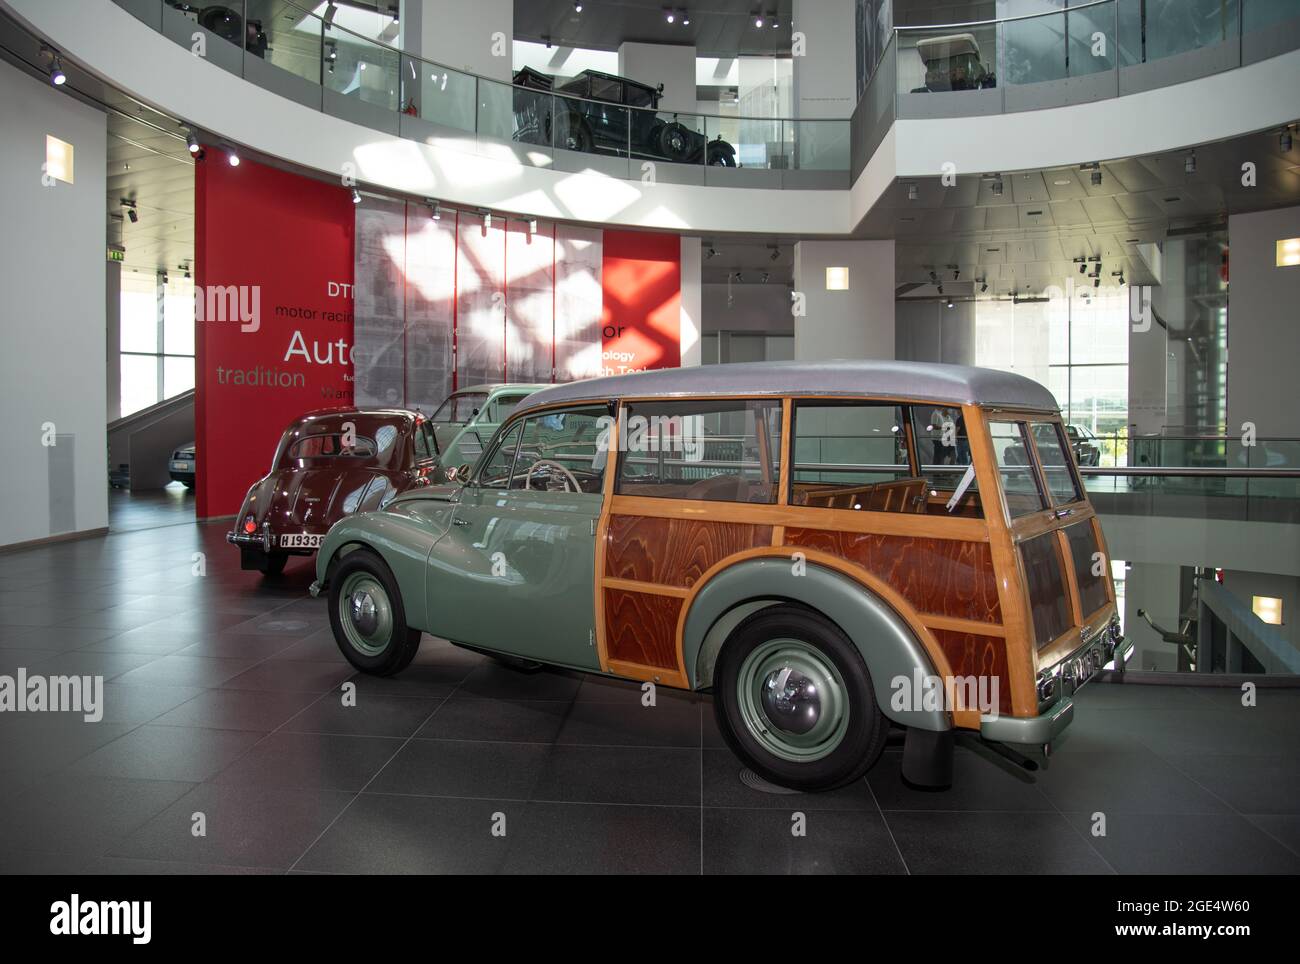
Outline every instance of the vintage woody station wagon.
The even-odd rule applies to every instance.
[[[905,728],[903,777],[922,786],[949,784],[954,731],[970,730],[1017,759],[1042,757],[1072,717],[1071,693],[1109,663],[1121,672],[1131,646],[1121,638],[1104,538],[1076,471],[1053,398],[1042,386],[1018,376],[980,369],[895,362],[848,361],[738,365],[647,372],[555,386],[532,395],[516,409],[459,484],[403,492],[383,509],[343,519],[331,529],[319,553],[313,594],[327,590],[333,631],[345,656],[362,671],[391,675],[410,663],[423,631],[497,656],[712,692],[720,729],[739,756],[768,780],[799,789],[828,789],[858,778],[877,760],[891,726]]]

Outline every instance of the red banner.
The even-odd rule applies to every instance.
[[[354,212],[350,193],[340,185],[323,183],[248,161],[232,167],[224,150],[210,147],[195,168],[196,258],[196,515],[200,518],[234,514],[250,484],[267,472],[285,425],[307,411],[352,404]]]
[[[605,230],[602,260],[602,366],[606,375],[680,366],[680,290],[681,284],[680,237],[669,234]]]

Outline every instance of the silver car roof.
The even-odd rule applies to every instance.
[[[832,396],[879,396],[958,405],[965,404],[1052,411],[1058,411],[1057,401],[1044,386],[1021,375],[989,369],[945,364],[882,360],[832,360],[815,362],[795,361],[740,363],[656,370],[596,378],[551,386],[530,396],[516,408],[516,413],[554,404],[643,396],[673,397],[795,395]]]

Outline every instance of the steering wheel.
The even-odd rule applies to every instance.
[[[576,477],[568,468],[556,461],[542,458],[535,461],[526,474],[525,481],[525,489],[531,489],[531,480],[535,471],[541,466],[545,466],[557,469],[566,477],[566,491],[571,482],[573,492],[582,492],[581,487]]]

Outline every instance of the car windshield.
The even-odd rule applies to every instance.
[[[448,423],[463,424],[469,422],[478,411],[482,409],[486,402],[488,397],[487,393],[479,392],[466,392],[454,394],[446,399],[434,414],[430,420],[435,423]]]

